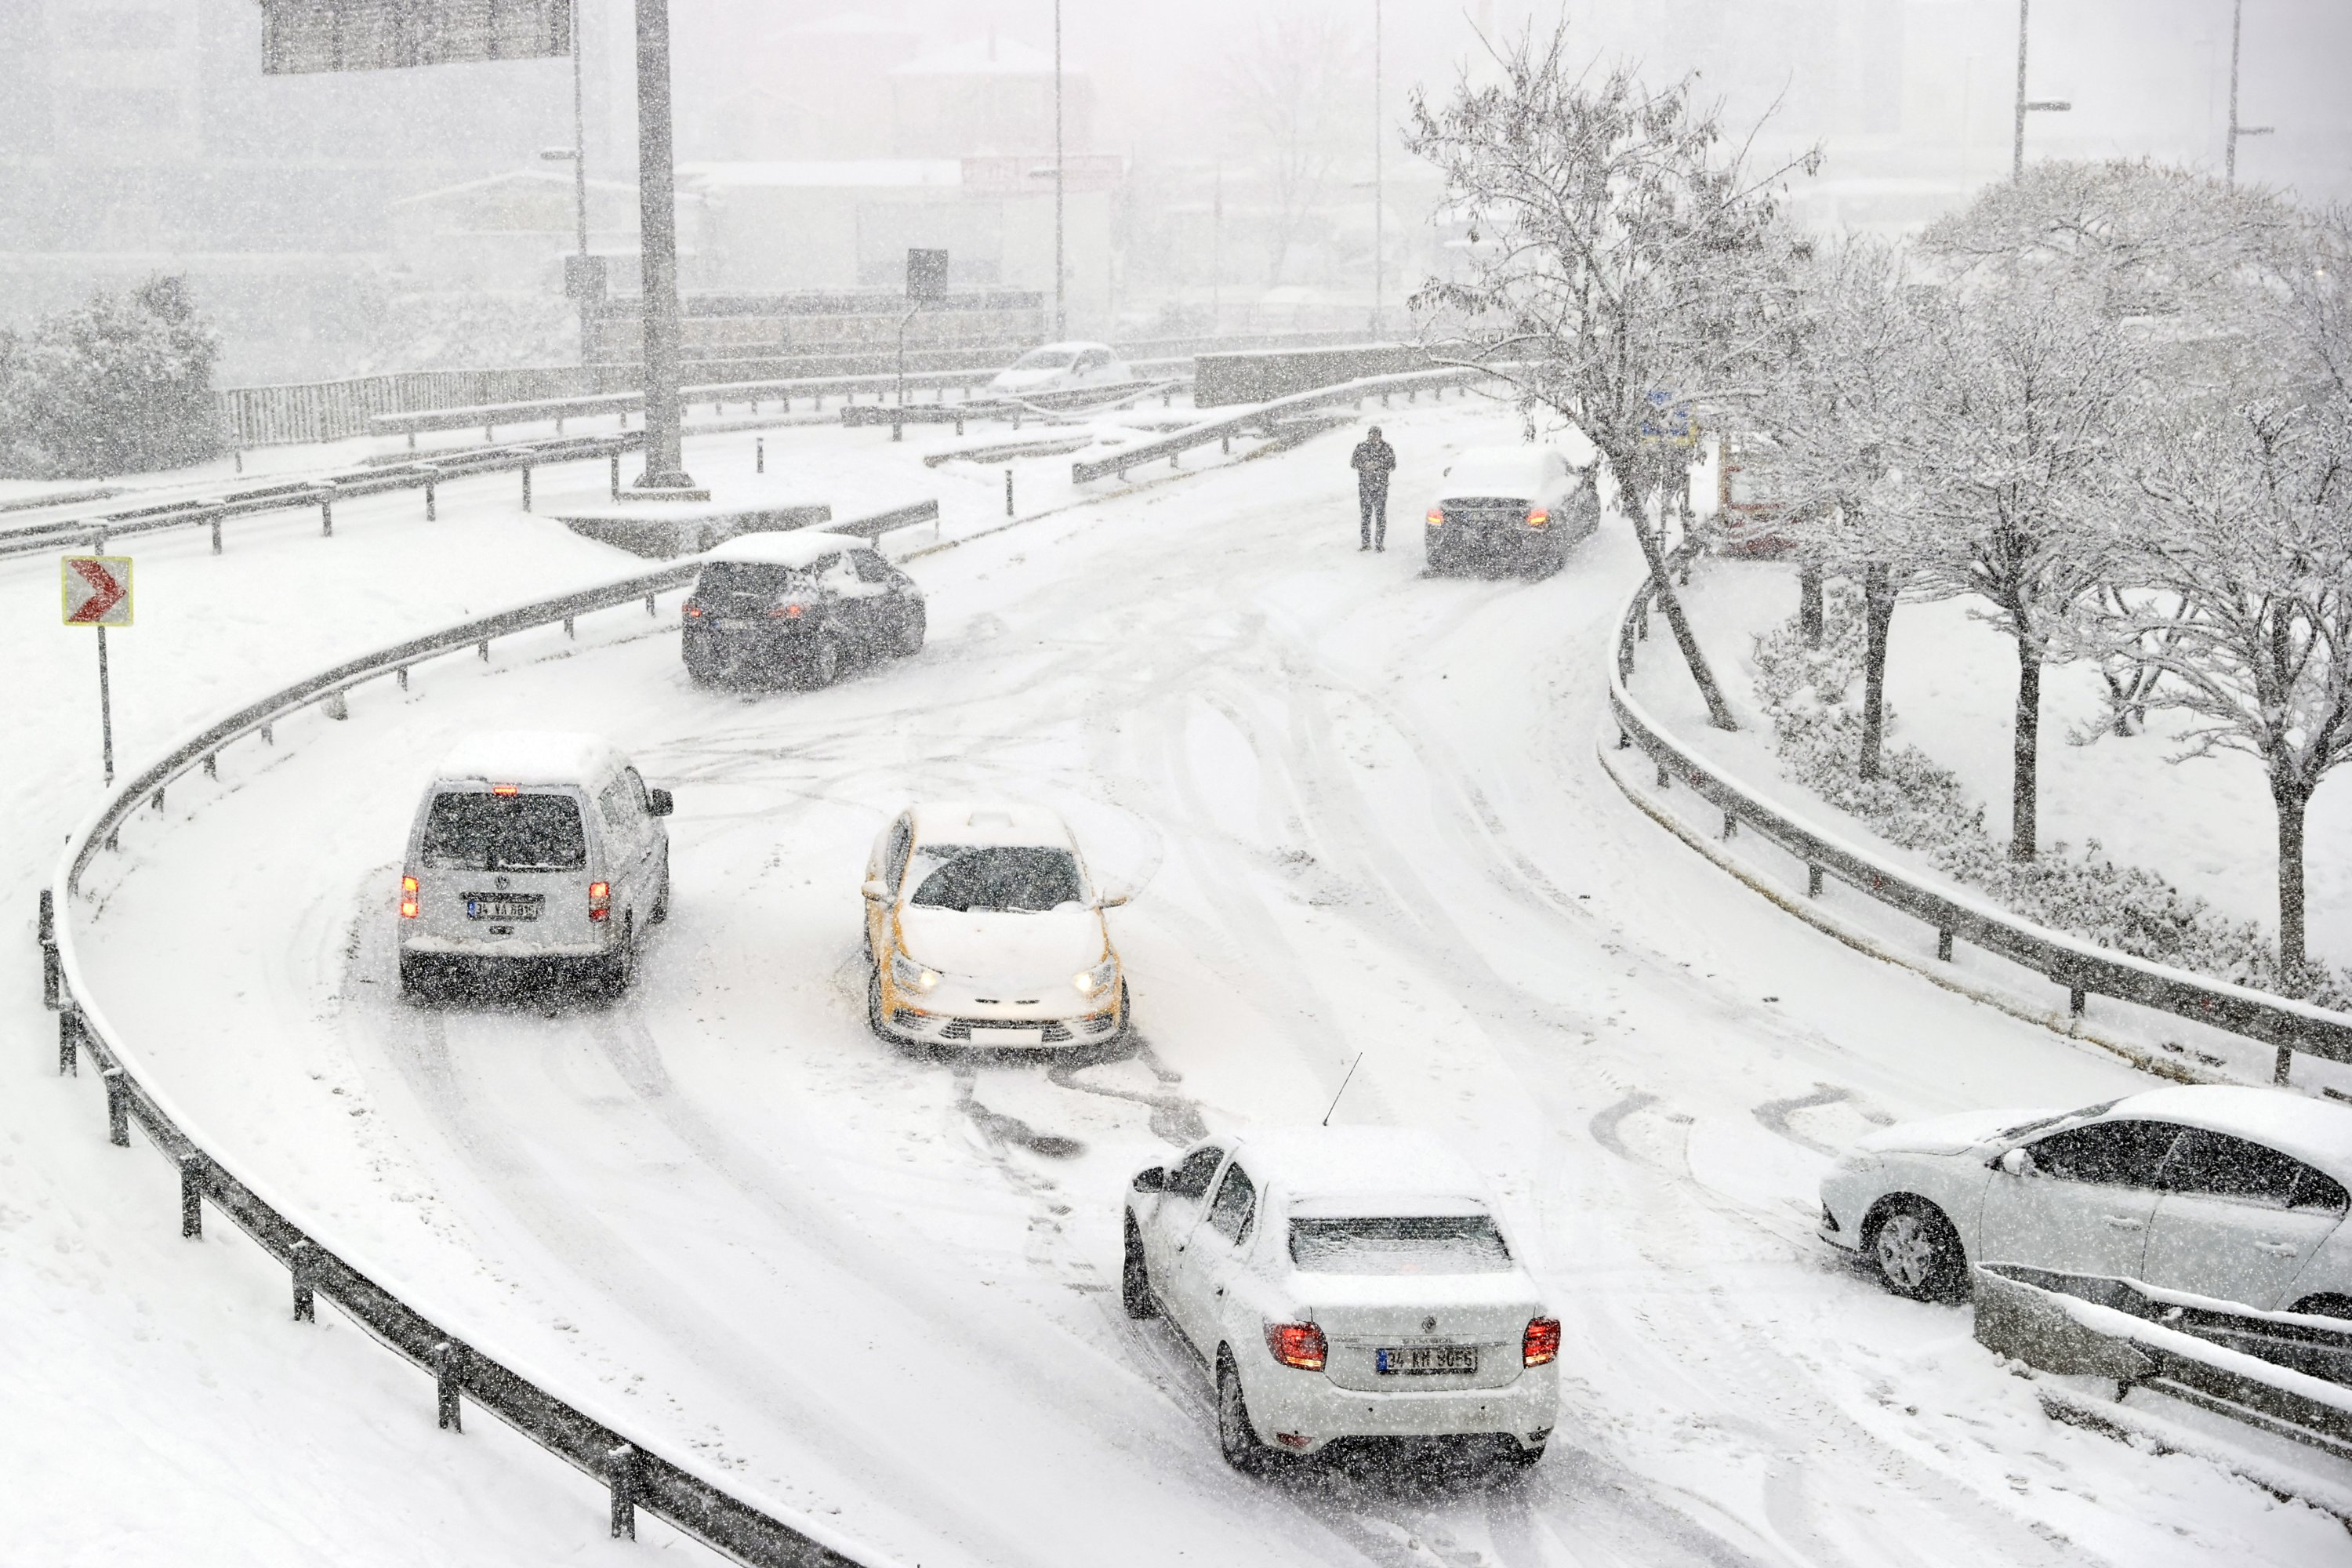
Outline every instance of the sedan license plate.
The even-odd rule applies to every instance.
[[[719,630],[730,631],[741,631],[752,629],[755,624],[751,619],[741,617],[720,617],[714,623]]]
[[[1376,1349],[1376,1372],[1385,1375],[1475,1374],[1477,1370],[1477,1348],[1473,1345],[1451,1345]]]
[[[526,921],[538,920],[544,902],[544,896],[491,897],[469,894],[466,900],[467,918],[474,921]]]
[[[975,1045],[1007,1046],[1039,1046],[1042,1042],[1042,1028],[1037,1026],[1024,1027],[986,1027],[975,1026],[970,1031],[971,1042]]]

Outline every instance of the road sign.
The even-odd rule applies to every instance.
[[[68,626],[127,626],[132,625],[131,558],[125,556],[67,556],[61,562],[63,623]]]
[[[1639,435],[1642,441],[1677,445],[1694,445],[1698,437],[1688,405],[1676,401],[1671,392],[1654,390],[1645,395],[1649,409],[1640,426]]]
[[[572,52],[572,0],[262,0],[264,75],[356,71],[456,63],[563,57]]]

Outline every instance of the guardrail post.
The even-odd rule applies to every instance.
[[[531,470],[530,466],[526,464],[520,469],[521,510],[529,513],[532,508],[531,483]]]
[[[1662,760],[1656,760],[1656,787],[1663,791],[1671,786],[1671,777],[1665,763]]]
[[[204,773],[209,778],[217,779],[217,753],[208,753],[203,758],[202,764]]]
[[[58,1020],[58,1076],[79,1076],[78,1056],[81,1027],[79,1006],[68,1005],[60,1011]]]
[[[620,456],[617,448],[610,456],[610,470],[609,486],[610,499],[617,502],[620,490]]]
[[[184,1238],[201,1238],[203,1179],[205,1158],[201,1152],[191,1150],[180,1155],[182,1235]]]
[[[123,1072],[120,1066],[109,1066],[102,1070],[101,1076],[106,1094],[110,1144],[118,1147],[129,1147],[129,1096]]]
[[[1723,822],[1722,837],[1727,840],[1734,837],[1737,829],[1737,818],[1733,813],[1727,811],[1723,814]]]
[[[436,1385],[436,1415],[438,1428],[462,1433],[461,1383],[466,1352],[462,1342],[446,1340],[435,1344],[430,1354]]]
[[[478,644],[478,651],[479,658],[484,662],[488,662],[489,658],[489,640],[486,638],[480,640]]]
[[[894,417],[891,423],[892,435],[891,439],[895,442],[903,440],[903,420],[899,417]]]
[[[563,627],[565,635],[568,638],[576,640],[575,618],[572,616],[566,616],[563,620]]]
[[[340,689],[329,694],[323,707],[328,718],[334,721],[346,721],[349,717],[347,692]]]
[[[436,500],[436,489],[435,480],[428,478],[424,488],[425,509],[425,519],[429,521],[437,521]]]
[[[1005,515],[1009,518],[1014,516],[1014,488],[1013,470],[1008,467],[1005,471]]]
[[[484,427],[486,444],[494,442],[494,426],[487,423]]]
[[[1818,899],[1822,894],[1823,886],[1823,873],[1821,866],[1809,864],[1807,868],[1808,879],[1807,888],[1807,897]]]
[[[58,1009],[59,1001],[59,970],[55,932],[54,896],[50,889],[41,889],[38,893],[37,939],[42,951],[44,1005],[52,1010]]]
[[[656,595],[650,593],[646,597],[645,603],[649,618],[657,618],[656,602]]]
[[[1954,932],[1948,929],[1939,929],[1937,935],[1937,957],[1939,961],[1950,962],[1953,957]]]
[[[613,1539],[635,1540],[635,1511],[636,1483],[637,1452],[625,1444],[610,1450],[607,1455],[607,1478],[610,1489],[610,1534]]]
[[[223,552],[222,530],[222,519],[220,513],[215,512],[210,519],[211,553],[217,555]]]
[[[2084,1014],[2086,1006],[2086,992],[2082,986],[2070,986],[2069,1009],[2072,1015],[2079,1016]]]
[[[332,528],[331,496],[321,496],[320,504],[321,517],[322,537],[332,537]]]
[[[395,672],[398,688],[404,692],[409,687],[409,668],[405,666],[400,666]]]
[[[764,474],[764,437],[755,437],[755,473]]]
[[[2276,1048],[2273,1079],[2275,1084],[2284,1087],[2289,1085],[2293,1051],[2293,1047],[2286,1045],[2281,1045]]]
[[[319,1248],[307,1238],[293,1244],[289,1259],[292,1285],[293,1321],[316,1322],[314,1291],[318,1268]]]

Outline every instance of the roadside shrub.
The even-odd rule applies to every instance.
[[[2017,863],[1986,826],[1985,806],[1970,801],[1957,777],[1915,747],[1893,742],[1895,717],[1890,706],[1879,780],[1858,778],[1862,723],[1858,693],[1864,661],[1864,605],[1859,586],[1842,580],[1829,584],[1822,647],[1808,648],[1794,619],[1756,640],[1757,694],[1772,724],[1777,750],[1791,779],[1898,846],[1924,856],[1939,874],[2031,921],[2139,957],[2235,984],[2341,1008],[2352,1005],[2352,971],[2313,967],[2306,985],[2284,984],[2274,946],[2259,923],[2234,920],[2146,868],[2118,865],[2092,839],[2074,857],[2061,842],[2032,862]]]
[[[211,384],[218,339],[196,311],[179,278],[158,277],[125,293],[99,291],[82,307],[46,319],[23,333],[0,333],[0,475],[15,478],[73,478],[155,470],[184,466],[215,455],[220,444]]]

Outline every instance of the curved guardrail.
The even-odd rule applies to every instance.
[[[1723,813],[1726,833],[1744,826],[1805,863],[1809,894],[1818,896],[1825,875],[1937,929],[1939,959],[1949,960],[1955,940],[1967,941],[2067,988],[2072,1012],[2080,1016],[2090,994],[2110,997],[2214,1026],[2275,1047],[2274,1082],[2289,1083],[2293,1054],[2299,1051],[2336,1062],[2352,1062],[2352,1016],[2144,960],[2030,922],[1983,900],[1927,884],[1893,862],[1790,816],[1675,740],[1629,693],[1625,684],[1634,667],[1636,643],[1644,638],[1653,585],[1646,578],[1631,600],[1618,628],[1609,698],[1621,747],[1637,747],[1654,762],[1661,788],[1680,782]]]
[[[660,595],[688,584],[699,563],[691,561],[467,621],[362,656],[295,683],[215,723],[115,791],[69,839],[53,888],[41,891],[39,927],[46,1000],[59,1012],[59,1072],[76,1072],[86,1052],[104,1077],[111,1142],[127,1147],[132,1121],[180,1170],[182,1234],[200,1236],[205,1203],[227,1216],[290,1273],[296,1320],[314,1320],[316,1298],[325,1296],[387,1347],[434,1374],[440,1426],[461,1431],[464,1402],[471,1401],[609,1489],[611,1534],[634,1537],[635,1510],[644,1509],[737,1561],[762,1568],[883,1568],[880,1555],[794,1510],[743,1497],[715,1472],[633,1438],[627,1415],[555,1391],[556,1377],[531,1372],[527,1357],[494,1346],[496,1330],[478,1323],[461,1332],[462,1312],[427,1310],[413,1287],[395,1291],[338,1247],[297,1199],[233,1171],[217,1142],[143,1069],[136,1047],[109,1024],[76,958],[73,916],[84,876],[138,810],[162,805],[168,785],[199,770],[211,774],[224,748],[252,736],[273,742],[276,723],[311,707],[343,719],[353,687],[389,677],[405,686],[409,669],[427,660],[474,648],[486,659],[494,639],[559,624],[573,636],[578,616],[641,602],[652,616]],[[918,508],[837,525],[845,531],[867,531]]]
[[[1368,396],[1403,393],[1410,398],[1425,390],[1440,395],[1448,387],[1464,386],[1490,374],[1483,369],[1452,367],[1365,378],[1249,405],[1232,415],[1195,423],[1161,438],[1122,447],[1109,457],[1073,463],[1072,482],[1082,485],[1111,474],[1123,479],[1129,471],[1163,458],[1177,465],[1183,452],[1215,441],[1229,448],[1233,437],[1255,432],[1271,435],[1274,423],[1279,416],[1343,404],[1360,405]]]

